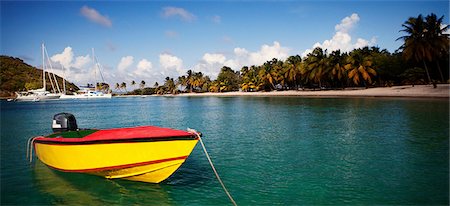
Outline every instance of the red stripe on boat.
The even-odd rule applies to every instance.
[[[68,170],[57,168],[50,166],[48,166],[52,168],[63,172],[70,172],[83,173],[98,172],[110,170],[123,169],[140,166],[142,166],[160,163],[178,160],[183,160],[187,158],[189,156],[180,156],[182,157],[178,157],[165,159],[150,161],[137,163],[122,165],[106,167],[98,168],[87,169],[79,170]]]
[[[43,137],[38,137],[34,140],[50,141],[55,142],[86,142],[108,140],[122,140],[133,139],[156,138],[160,138],[183,137],[195,137],[195,135],[186,131],[152,126],[140,126],[138,127],[125,128],[107,129],[103,129],[86,136],[82,138],[69,138],[57,137],[53,138]]]

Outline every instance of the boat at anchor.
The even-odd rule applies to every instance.
[[[109,179],[116,179],[120,178],[129,180],[153,183],[158,183],[166,179],[176,171],[186,160],[199,140],[198,133],[152,126],[142,126],[126,128],[106,129],[78,129],[75,118],[72,114],[66,113],[61,113],[54,116],[53,121],[53,131],[56,133],[46,136],[33,137],[30,141],[32,150],[33,147],[37,156],[43,163],[52,168],[60,171],[67,172],[87,173],[102,176]]]
[[[47,72],[49,66],[52,71],[53,71],[53,68],[48,57],[48,55],[44,44],[41,45],[42,53],[42,78],[43,82],[42,83],[43,87],[39,89],[24,91],[20,92],[16,92],[16,96],[15,101],[33,101],[48,100],[52,100],[59,99],[61,95],[61,93],[56,76],[55,77],[54,71],[53,73]],[[54,92],[51,92],[47,91],[46,84],[46,74],[48,75],[52,88],[53,91],[58,91],[58,93]],[[45,58],[46,56],[49,63],[47,65],[45,62]]]
[[[99,99],[112,98],[112,95],[108,85],[105,81],[103,77],[102,71],[102,67],[95,55],[94,49],[92,47],[92,61],[94,64],[95,81],[97,81],[97,70],[100,75],[102,81],[101,82],[97,82],[94,88],[94,85],[88,83],[86,87],[82,86],[80,86],[80,90],[71,94],[67,94],[67,92],[65,88],[65,83],[63,84],[64,86],[64,94],[61,95],[60,99]]]

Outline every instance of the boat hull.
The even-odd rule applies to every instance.
[[[198,141],[198,139],[174,140],[168,140],[156,141],[145,139],[140,139],[139,141],[127,142],[103,142],[72,144],[56,144],[53,142],[42,142],[36,141],[34,145],[37,156],[42,162],[52,168],[66,172],[75,172],[92,174],[102,176],[109,179],[113,179],[122,178],[135,181],[154,183],[158,183],[166,179],[178,169],[190,154]]]
[[[49,100],[55,100],[59,99],[61,95],[57,94],[47,94],[45,95],[35,95],[19,96],[14,100],[19,101],[32,101]]]
[[[68,95],[62,94],[64,95],[61,95],[60,99],[108,99],[112,98],[112,94],[98,94],[94,95],[90,94],[80,94]]]

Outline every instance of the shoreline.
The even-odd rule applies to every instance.
[[[438,84],[437,88],[433,88],[433,85],[416,85],[413,87],[410,85],[406,86],[402,86],[384,87],[363,89],[331,90],[306,91],[298,90],[277,91],[265,92],[237,92],[215,93],[186,93],[175,95],[178,96],[245,96],[286,96],[309,97],[397,97],[420,98],[450,98],[450,84]]]
[[[217,93],[210,92],[200,93],[184,93],[173,95],[174,94],[155,95],[116,95],[112,98],[131,98],[142,97],[140,98],[159,96],[174,97],[178,96],[183,97],[238,97],[242,96],[265,97],[308,97],[313,98],[317,97],[321,98],[350,97],[367,97],[404,98],[429,98],[450,99],[450,84],[438,84],[437,88],[433,88],[433,85],[415,85],[413,88],[412,85],[387,87],[366,88],[348,88],[341,90],[318,90],[314,91],[310,90],[292,90],[280,91],[258,92],[244,92],[240,91]],[[1,97],[0,99],[5,100],[12,97]]]
[[[304,97],[380,97],[427,98],[450,98],[450,84],[438,84],[437,88],[433,88],[433,85],[415,85],[413,88],[412,85],[400,86],[387,87],[367,88],[369,89],[356,88],[340,90],[319,90],[313,91],[293,90],[281,91],[259,92],[241,92],[241,91],[217,93],[208,92],[202,93],[183,93],[174,95],[170,94],[160,95],[143,95],[146,96],[171,96],[194,97],[208,97],[206,96],[221,97],[246,96],[281,96]],[[122,96],[113,96],[116,97],[143,97],[140,95],[124,95]]]

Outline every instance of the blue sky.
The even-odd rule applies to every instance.
[[[111,84],[144,80],[149,85],[153,85],[155,81],[162,83],[165,76],[176,77],[185,73],[189,69],[202,72],[215,78],[223,65],[237,70],[246,65],[260,64],[273,58],[284,59],[292,55],[304,55],[315,46],[321,46],[329,51],[339,49],[346,51],[363,46],[376,46],[393,52],[403,43],[395,40],[402,35],[401,26],[409,17],[434,13],[440,16],[445,15],[444,22],[448,25],[449,1],[255,1],[227,1],[223,2],[201,1],[122,1],[108,2],[76,1],[72,2],[64,1],[49,2],[35,1],[1,1],[1,54],[22,58],[29,64],[40,67],[41,63],[40,43],[45,42],[49,56],[57,73],[62,75],[61,66],[67,68],[66,73],[69,80],[81,85],[94,81],[93,77],[91,48],[95,48],[96,56],[102,65],[106,81]]]

